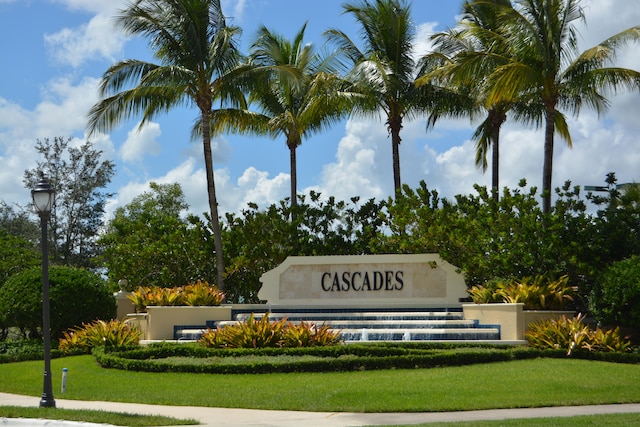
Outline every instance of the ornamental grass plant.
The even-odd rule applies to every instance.
[[[620,335],[620,328],[606,330],[600,328],[592,329],[584,323],[584,315],[579,315],[574,318],[568,318],[564,316],[558,319],[552,319],[535,322],[529,325],[529,330],[525,335],[531,347],[541,349],[565,349],[569,357],[574,351],[607,352],[614,352],[623,353],[631,351],[631,342]]]
[[[142,335],[141,331],[129,324],[116,320],[106,321],[98,320],[93,322],[64,332],[63,337],[59,342],[58,349],[66,354],[81,353],[88,353],[92,348],[97,347],[121,348],[126,347],[137,346]]]
[[[140,287],[127,297],[134,305],[137,312],[145,312],[147,306],[219,306],[225,298],[225,294],[219,290],[217,286],[212,286],[208,282],[199,280],[197,282],[171,288],[163,288],[150,286],[146,287]]]
[[[527,277],[517,280],[498,279],[488,282],[485,286],[479,285],[471,287],[468,291],[474,303],[478,304],[487,303],[523,303],[526,310],[564,310],[568,302],[574,301],[575,291],[568,283],[568,276],[565,275],[557,279],[550,279],[542,274],[534,277]]]
[[[268,314],[257,320],[252,313],[248,319],[231,325],[226,325],[217,329],[209,329],[204,332],[198,343],[204,347],[223,348],[259,348],[282,347],[304,347],[327,346],[339,344],[341,341],[339,332],[331,330],[329,326],[324,324],[319,326],[311,322],[302,322],[295,324],[284,318],[274,321],[270,321]]]

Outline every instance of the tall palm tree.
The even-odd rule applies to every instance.
[[[436,102],[450,102],[454,104],[459,101],[451,92],[426,83],[419,87],[415,85],[417,73],[417,61],[414,57],[415,28],[410,18],[410,8],[405,0],[363,0],[343,5],[344,11],[353,15],[361,28],[363,51],[345,32],[333,28],[325,33],[331,42],[335,42],[354,66],[346,77],[354,84],[354,90],[362,94],[362,98],[355,108],[356,113],[368,115],[378,115],[381,109],[386,116],[386,126],[391,137],[392,147],[394,184],[395,195],[401,190],[399,146],[401,142],[400,132],[405,118],[410,119],[428,113]]]
[[[481,4],[465,1],[462,7],[463,14],[456,27],[433,35],[434,51],[423,58],[422,63],[431,63],[434,70],[420,77],[416,83],[420,85],[434,79],[440,79],[459,90],[468,92],[475,102],[467,113],[472,118],[482,110],[486,110],[486,117],[477,128],[473,135],[476,145],[475,165],[485,173],[488,167],[487,154],[492,148],[492,192],[494,200],[498,200],[499,178],[499,141],[501,125],[506,121],[510,106],[503,102],[489,106],[483,96],[482,86],[485,82],[484,75],[493,69],[492,55],[482,56],[479,62],[476,53],[499,50],[503,40],[499,36],[499,28],[495,19],[498,7],[511,7],[511,0],[489,0]],[[450,111],[445,111],[435,113],[450,115]],[[489,33],[492,37],[485,37],[484,33]]]
[[[240,30],[236,27],[227,26],[219,0],[137,0],[131,3],[116,16],[116,22],[126,34],[143,36],[147,38],[158,64],[134,59],[123,60],[113,65],[103,74],[100,88],[103,99],[90,109],[88,128],[90,132],[111,130],[123,120],[142,114],[141,126],[160,114],[178,106],[195,105],[199,111],[199,123],[209,124],[215,101],[241,104],[237,89],[230,83],[240,58],[236,40]],[[210,127],[203,125],[201,131],[207,180],[208,199],[215,245],[218,287],[224,291],[222,244],[214,177]]]
[[[292,207],[297,205],[297,166],[296,153],[304,138],[321,131],[345,117],[350,111],[352,97],[344,90],[345,82],[336,74],[339,64],[334,55],[324,56],[315,51],[313,44],[304,44],[305,23],[291,41],[265,27],[261,27],[250,51],[250,64],[252,68],[243,78],[245,88],[249,93],[249,106],[255,106],[258,111],[219,111],[216,115],[215,131],[231,130],[240,133],[265,134],[275,138],[279,135],[284,135],[290,155],[291,189],[290,195]]]
[[[495,201],[499,200],[499,180],[500,134],[501,128],[507,119],[507,113],[512,113],[517,121],[539,123],[542,112],[541,105],[519,100],[499,101],[489,105],[487,98],[488,82],[487,77],[498,67],[508,62],[508,58],[504,55],[508,42],[503,34],[499,16],[505,13],[504,9],[512,8],[511,0],[490,0],[478,1],[466,0],[462,7],[462,16],[456,27],[433,35],[435,50],[426,56],[422,61],[438,64],[435,69],[418,79],[417,84],[434,79],[442,79],[448,84],[470,93],[476,104],[467,113],[472,118],[484,110],[485,118],[476,129],[472,137],[476,142],[475,165],[485,173],[488,167],[487,154],[492,150],[492,194]],[[451,114],[445,110],[439,114]]]
[[[498,18],[502,29],[508,40],[504,64],[497,67],[489,77],[487,100],[489,105],[526,98],[544,106],[544,119],[543,212],[551,212],[552,170],[555,132],[559,133],[571,146],[571,138],[562,110],[566,109],[577,115],[584,104],[601,113],[608,107],[609,102],[605,95],[621,88],[636,89],[640,88],[640,72],[633,70],[611,66],[618,49],[626,43],[640,39],[640,26],[633,27],[617,34],[580,54],[578,47],[578,35],[575,26],[576,21],[585,19],[579,0],[514,0],[514,8],[503,8]]]

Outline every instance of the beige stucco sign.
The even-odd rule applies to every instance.
[[[460,299],[468,296],[463,276],[457,272],[455,267],[443,260],[436,254],[408,255],[319,256],[315,257],[289,257],[278,267],[262,275],[261,280],[263,285],[258,295],[261,300],[266,300],[268,304],[281,305],[321,305],[328,306],[387,305],[393,304],[403,305],[460,306]]]

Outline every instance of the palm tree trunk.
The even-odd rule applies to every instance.
[[[396,140],[396,138],[392,137],[392,149],[393,163],[394,185],[394,194],[396,195],[400,194],[401,188],[400,166],[399,155],[399,141]]]
[[[392,140],[392,156],[393,166],[394,188],[394,195],[397,196],[400,194],[401,190],[400,162],[399,147],[401,141],[400,134],[400,130],[402,127],[402,117],[389,117],[388,124]]]
[[[544,151],[543,174],[543,186],[542,190],[543,204],[543,213],[550,213],[551,209],[552,176],[554,144],[555,124],[555,108],[547,108],[545,120],[545,136]]]
[[[499,162],[500,140],[500,132],[502,124],[506,121],[507,117],[503,108],[498,108],[490,111],[490,118],[492,150],[492,196],[494,201],[499,202]]]
[[[212,229],[214,236],[214,241],[216,256],[217,278],[217,286],[223,292],[225,288],[223,275],[224,271],[224,262],[222,248],[222,240],[215,186],[212,153],[211,148],[210,125],[210,115],[208,110],[203,110],[201,114],[202,118],[202,124],[203,144],[207,182],[208,199],[210,211]]]
[[[492,130],[492,194],[493,200],[497,202],[499,201],[499,140],[500,128]]]
[[[295,142],[288,144],[290,152],[290,163],[291,185],[290,191],[291,203],[291,207],[294,208],[297,204],[297,170],[296,151],[297,145]],[[293,211],[292,216],[293,218]]]

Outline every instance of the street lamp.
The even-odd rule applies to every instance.
[[[40,179],[35,188],[31,191],[32,197],[36,212],[40,215],[41,223],[42,268],[43,323],[44,355],[44,381],[42,397],[40,403],[40,407],[55,407],[55,402],[52,390],[51,370],[50,363],[51,356],[50,323],[50,306],[48,268],[48,246],[47,223],[50,217],[50,213],[55,199],[55,191],[47,181],[42,172],[40,172]]]

